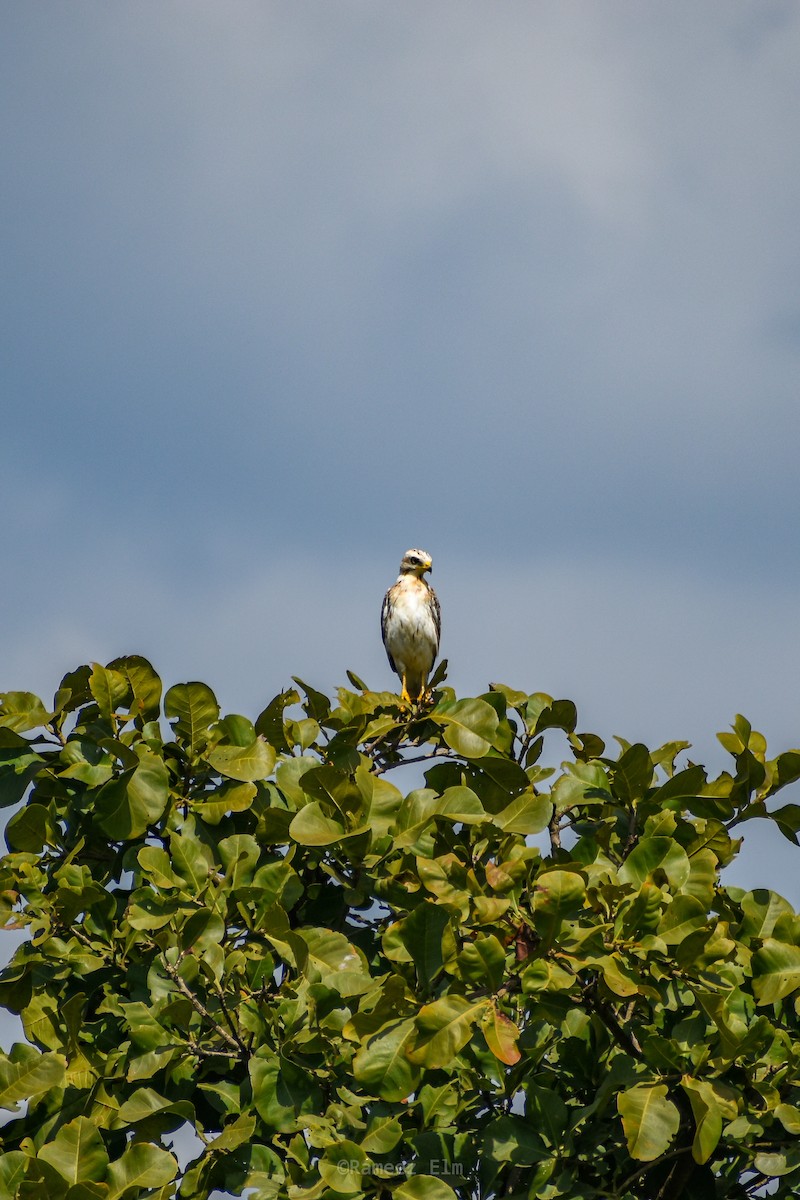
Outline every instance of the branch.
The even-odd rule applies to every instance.
[[[238,1046],[249,1054],[249,1050],[240,1039],[237,1030],[230,1013],[225,999],[221,984],[218,981],[216,989],[221,1010],[232,1035]]]
[[[631,1184],[651,1170],[671,1160],[685,1155],[691,1152],[691,1146],[685,1146],[678,1149],[666,1153],[658,1158],[646,1163],[639,1168],[627,1177],[614,1194],[619,1196],[624,1194]]]
[[[227,1058],[240,1059],[240,1052],[237,1050],[231,1050],[219,1049],[211,1050],[202,1046],[196,1039],[190,1038],[189,1043],[190,1049],[192,1054],[200,1058],[207,1059],[224,1057]]]
[[[625,861],[636,845],[639,839],[639,835],[637,829],[637,810],[632,804],[629,815],[628,830],[626,841],[622,851],[622,861]]]
[[[197,1012],[210,1024],[219,1037],[236,1051],[237,1058],[242,1055],[249,1057],[249,1051],[242,1041],[236,1036],[228,1032],[223,1026],[218,1023],[196,995],[188,986],[180,975],[177,969],[173,966],[162,955],[162,962],[167,973],[182,993],[189,1001]]]
[[[554,804],[551,818],[548,825],[548,830],[550,838],[551,854],[553,857],[561,847],[561,834],[560,817]]]
[[[583,987],[583,999],[588,1011],[595,1013],[606,1027],[616,1042],[628,1053],[637,1058],[642,1058],[642,1048],[634,1034],[629,1032],[623,1028],[612,1008],[593,994],[598,979],[593,978]]]
[[[431,753],[412,758],[407,758],[394,763],[377,766],[372,770],[374,774],[379,775],[403,765],[408,765],[428,761],[440,757],[445,757],[451,755],[451,750],[441,747]]]
[[[526,730],[524,736],[519,735],[520,747],[519,752],[517,756],[516,761],[521,765],[530,745],[536,736],[533,730]]]

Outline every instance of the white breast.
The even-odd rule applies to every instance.
[[[400,577],[394,598],[391,617],[386,632],[386,647],[400,673],[429,673],[436,654],[438,638],[427,587],[412,577]]]

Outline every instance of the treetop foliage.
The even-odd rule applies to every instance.
[[[771,802],[778,790],[800,778],[800,750],[768,758],[765,740],[740,716],[722,740],[732,767],[712,780],[699,764],[675,765],[688,744],[606,746],[598,736],[579,732],[573,703],[496,684],[481,697],[458,699],[438,671],[429,704],[409,709],[392,693],[370,691],[355,675],[334,701],[301,681],[272,700],[256,720],[222,713],[204,683],[179,684],[166,691],[148,661],[134,656],[76,669],[64,678],[51,707],[25,691],[0,695],[0,804],[10,808],[0,886],[3,925],[29,935],[0,975],[0,1005],[21,1017],[26,1039],[0,1056],[1,1200],[201,1200],[216,1190],[259,1200],[421,1200],[713,1198],[796,1195],[800,1184],[800,917],[769,888],[748,891],[721,883],[743,822],[766,818],[796,845],[800,806]],[[404,794],[400,786],[416,761],[425,785]]]

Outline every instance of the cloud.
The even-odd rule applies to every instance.
[[[330,11],[243,4],[236,15],[204,0],[187,6],[128,5],[77,23],[51,5],[47,21],[16,18],[16,56],[7,76],[11,180],[4,211],[10,244],[6,445],[18,460],[44,459],[67,503],[103,523],[109,494],[149,515],[167,512],[194,556],[233,523],[280,543],[347,544],[353,529],[374,549],[423,521],[462,552],[477,539],[513,561],[522,544],[507,509],[528,507],[533,528],[524,554],[591,554],[608,538],[616,554],[632,560],[653,548],[700,568],[764,570],[778,558],[795,522],[793,448],[798,434],[796,306],[798,151],[792,129],[800,17],[793,5],[732,3],[721,12],[681,2],[665,14],[624,4],[379,6],[353,1]]]

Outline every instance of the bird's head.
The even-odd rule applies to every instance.
[[[419,549],[409,549],[404,555],[400,565],[400,574],[412,574],[421,579],[425,573],[432,570],[432,559],[428,553]]]

